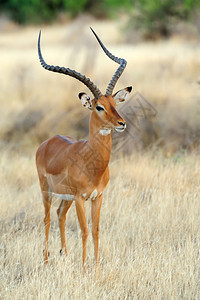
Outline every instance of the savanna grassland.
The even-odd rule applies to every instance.
[[[200,72],[199,40],[197,36],[174,35],[170,39],[151,42],[130,42],[123,30],[123,24],[119,22],[98,22],[88,17],[82,17],[68,24],[43,27],[41,44],[45,60],[50,64],[68,66],[87,75],[104,91],[108,82],[116,69],[116,65],[107,59],[88,28],[92,26],[112,52],[118,56],[126,58],[128,62],[127,68],[117,84],[116,90],[133,84],[133,92],[140,92],[157,110],[157,117],[141,124],[141,130],[137,132],[137,140],[129,144],[133,154],[125,155],[114,155],[110,163],[111,178],[104,195],[100,221],[100,240],[101,274],[95,275],[93,248],[91,232],[90,202],[85,203],[89,232],[87,257],[88,271],[84,276],[82,269],[82,240],[74,205],[70,209],[66,221],[66,235],[69,256],[65,258],[59,256],[60,242],[56,211],[59,202],[54,198],[51,214],[50,245],[49,244],[50,257],[48,266],[44,264],[42,255],[44,238],[43,207],[35,165],[35,153],[38,146],[43,140],[55,134],[72,135],[80,139],[87,136],[89,111],[83,109],[77,96],[80,91],[89,92],[82,84],[72,78],[48,72],[41,68],[37,55],[37,39],[39,28],[34,27],[16,28],[2,31],[0,35],[1,54],[0,91],[1,112],[0,125],[1,144],[0,203],[1,264],[0,277],[0,299],[200,299],[200,190],[199,133],[200,89],[198,83]]]

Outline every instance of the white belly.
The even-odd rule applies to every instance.
[[[73,201],[75,199],[74,195],[68,194],[61,194],[53,193],[52,191],[52,195],[58,197],[63,200],[69,201]]]
[[[60,194],[52,192],[52,196],[55,196],[61,199],[62,200],[69,201],[71,201],[75,200],[75,196],[71,194]],[[85,200],[87,200],[94,200],[98,197],[97,196],[99,196],[103,193],[102,192],[98,195],[98,192],[96,189],[90,194],[89,198],[88,196],[87,199],[86,198],[86,195],[88,194],[84,193],[82,195]]]

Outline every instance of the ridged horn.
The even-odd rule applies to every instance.
[[[82,82],[82,83],[88,87],[96,99],[100,98],[102,95],[101,91],[98,88],[91,80],[84,75],[75,71],[76,70],[72,70],[69,68],[61,67],[57,66],[49,65],[44,61],[41,51],[40,44],[41,35],[41,31],[40,29],[38,40],[38,53],[40,62],[42,66],[43,67],[47,70],[64,74],[75,78]]]
[[[98,36],[92,28],[90,26],[90,28],[95,36],[100,45],[107,56],[114,61],[120,65],[115,73],[112,78],[110,82],[107,87],[106,91],[106,95],[112,95],[112,93],[117,81],[121,75],[124,70],[126,66],[127,62],[125,59],[121,58],[119,58],[110,53],[106,47],[104,45]]]

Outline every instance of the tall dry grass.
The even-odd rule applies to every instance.
[[[91,232],[90,203],[86,203],[86,211],[89,227],[88,249],[87,253],[88,273],[84,276],[82,270],[82,247],[81,236],[74,205],[67,214],[66,228],[67,242],[69,255],[67,259],[59,256],[60,242],[55,203],[52,208],[50,238],[50,260],[48,265],[44,265],[42,256],[44,236],[43,211],[41,198],[34,168],[34,160],[21,157],[17,164],[15,157],[10,162],[10,157],[4,157],[1,163],[5,173],[1,175],[1,180],[3,184],[1,206],[1,270],[0,281],[1,299],[8,299],[125,299],[199,299],[199,258],[200,223],[199,218],[200,209],[199,198],[200,189],[199,180],[200,165],[195,155],[186,156],[182,155],[175,161],[146,153],[142,155],[134,155],[130,158],[120,160],[111,164],[111,179],[104,196],[100,221],[100,232],[101,276],[96,280]],[[10,166],[12,162],[12,173]],[[10,178],[5,178],[5,174]]]
[[[82,139],[87,133],[88,112],[82,108],[76,95],[82,91],[88,92],[84,86],[73,79],[47,72],[42,69],[38,62],[36,44],[39,28],[27,28],[7,33],[2,32],[0,36],[1,52],[0,95],[1,109],[0,128],[1,142],[0,205],[0,231],[1,235],[0,252],[1,257],[0,286],[0,298],[5,299],[169,299],[200,299],[199,274],[200,267],[199,244],[200,233],[199,214],[200,210],[199,197],[199,179],[200,169],[198,152],[199,130],[199,86],[195,83],[199,77],[200,64],[199,53],[199,41],[192,38],[189,42],[175,37],[169,40],[154,43],[124,44],[125,39],[119,23],[108,22],[103,25],[99,22],[86,18],[61,26],[45,27],[42,32],[42,48],[46,62],[68,66],[86,74],[93,79],[103,92],[117,66],[108,60],[98,47],[88,29],[89,25],[94,27],[112,52],[127,59],[128,65],[115,90],[133,84],[134,90],[139,92],[159,111],[154,125],[159,134],[158,142],[154,148],[145,152],[133,152],[131,156],[111,161],[111,179],[104,195],[100,223],[101,276],[97,278],[95,274],[91,231],[90,202],[85,203],[90,234],[87,253],[88,273],[83,276],[81,255],[82,249],[81,236],[74,205],[67,214],[66,229],[67,243],[69,255],[66,259],[59,256],[60,242],[56,211],[58,204],[56,198],[52,209],[50,239],[50,260],[48,265],[44,265],[42,256],[44,236],[43,208],[35,166],[35,152],[40,142],[50,136],[57,133],[75,136]],[[184,143],[192,146],[187,148]]]

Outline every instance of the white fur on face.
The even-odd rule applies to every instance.
[[[106,111],[105,107],[102,105],[100,104],[96,105],[100,107],[105,111]]]

